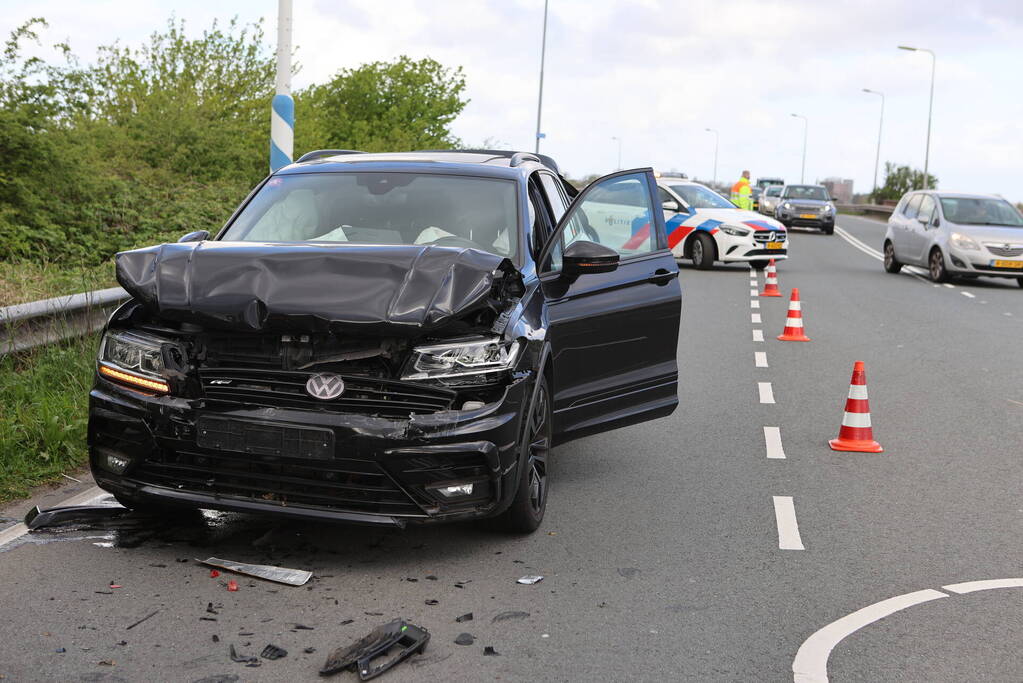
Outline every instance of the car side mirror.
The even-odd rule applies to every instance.
[[[594,273],[604,273],[611,272],[617,269],[620,259],[618,252],[606,246],[585,240],[578,240],[569,245],[564,251],[562,272],[566,275],[571,276]]]
[[[922,224],[926,226],[930,223],[930,217],[928,216],[922,216],[918,215],[917,220]]]
[[[198,242],[207,240],[210,236],[209,230],[198,230],[185,234],[176,241],[179,243]]]
[[[679,212],[680,208],[678,202],[674,200],[667,200],[662,202],[662,208],[667,211]]]
[[[931,227],[936,228],[940,226],[940,219],[936,217],[935,217],[931,225]]]

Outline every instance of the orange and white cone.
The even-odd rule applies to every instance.
[[[806,342],[811,341],[804,333],[801,309],[801,305],[798,288],[793,288],[784,330],[783,332],[777,339],[783,341],[797,341]]]
[[[862,361],[855,361],[843,418],[838,438],[828,441],[832,450],[852,452],[879,453],[883,452],[882,446],[873,439],[864,364]]]
[[[774,259],[771,259],[766,269],[765,287],[763,291],[759,293],[759,297],[780,297],[782,295],[778,287],[777,273]]]

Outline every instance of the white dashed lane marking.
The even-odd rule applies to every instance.
[[[751,297],[758,296],[758,290],[755,288],[751,288],[750,291],[750,295]]]
[[[773,496],[773,500],[778,534],[778,541],[779,549],[788,550],[804,550],[799,531],[792,497],[784,496]]]
[[[751,316],[751,322],[757,324],[761,323],[761,315],[758,313],[752,313]]]
[[[960,293],[964,296],[968,297],[969,298],[975,298],[975,295],[969,292],[965,291],[961,291]]]
[[[751,299],[750,306],[751,304],[751,308],[757,309],[760,308],[760,301],[756,299]]]
[[[763,426],[766,451],[766,457],[769,459],[785,459],[786,457],[783,448],[779,427]]]
[[[762,329],[752,329],[753,342],[763,342],[764,340],[763,333]]]
[[[761,404],[774,404],[775,402],[772,385],[771,382],[758,382],[758,387],[759,399]]]
[[[754,353],[755,359],[755,367],[764,368],[768,367],[767,357],[766,352],[761,352],[759,351]]]

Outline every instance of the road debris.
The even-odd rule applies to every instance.
[[[272,644],[268,644],[262,651],[259,656],[269,660],[276,660],[287,656],[288,652],[284,649]]]
[[[468,646],[474,644],[475,638],[472,634],[466,633],[461,633],[454,640],[455,644],[463,646]]]
[[[216,578],[220,576],[220,572],[216,569],[211,569],[210,572],[210,577],[212,578]]]
[[[538,583],[543,580],[544,576],[534,575],[528,575],[520,578],[517,581],[518,584],[528,585],[532,585]]]
[[[415,654],[424,652],[431,635],[427,630],[399,618],[377,627],[366,636],[348,646],[339,648],[330,654],[320,671],[321,676],[331,675],[347,669],[356,670],[361,680],[365,681],[376,677]],[[371,662],[379,658],[383,659],[382,663],[372,667]],[[401,648],[394,655],[388,654],[395,648]]]
[[[637,568],[631,567],[624,567],[617,570],[618,574],[624,578],[631,579],[638,575],[642,571]]]
[[[156,610],[143,617],[137,621],[126,627],[126,630],[130,630],[142,623],[146,621],[157,614],[161,610]]]
[[[455,622],[462,623],[467,621],[471,621],[475,618],[472,612],[470,612],[456,617]]]
[[[308,582],[312,575],[310,571],[292,569],[268,565],[260,565],[237,562],[213,557],[203,560],[195,560],[205,565],[292,586],[301,586]]]
[[[496,649],[492,646],[485,646],[483,651],[484,656],[500,656],[500,653],[496,651]]]
[[[492,623],[495,623],[512,620],[524,619],[530,616],[530,612],[518,611],[505,611],[493,616]]]
[[[102,505],[81,505],[41,509],[36,505],[25,515],[24,524],[31,531],[76,522],[80,522],[128,514],[130,511],[120,506]]]
[[[309,626],[299,623],[294,623],[292,627],[295,630],[314,630],[314,627]]]
[[[302,651],[306,654],[311,654],[316,652],[316,648],[314,647],[307,647]]]
[[[439,600],[433,599],[425,599],[424,603],[429,606],[434,606],[439,604]]]
[[[227,590],[231,592],[237,592],[239,589],[237,581],[232,579],[227,582]]]
[[[257,667],[261,664],[258,658],[254,656],[240,655],[236,651],[235,647],[232,643],[229,647],[229,652],[231,660],[237,663],[243,663],[250,667]]]

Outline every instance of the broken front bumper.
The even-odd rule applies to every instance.
[[[533,384],[532,373],[525,373],[507,386],[501,399],[473,411],[450,410],[400,419],[289,408],[267,408],[199,399],[148,396],[98,378],[90,396],[89,445],[91,467],[98,486],[126,500],[370,524],[394,525],[492,516],[506,509],[515,493],[522,415]]]

